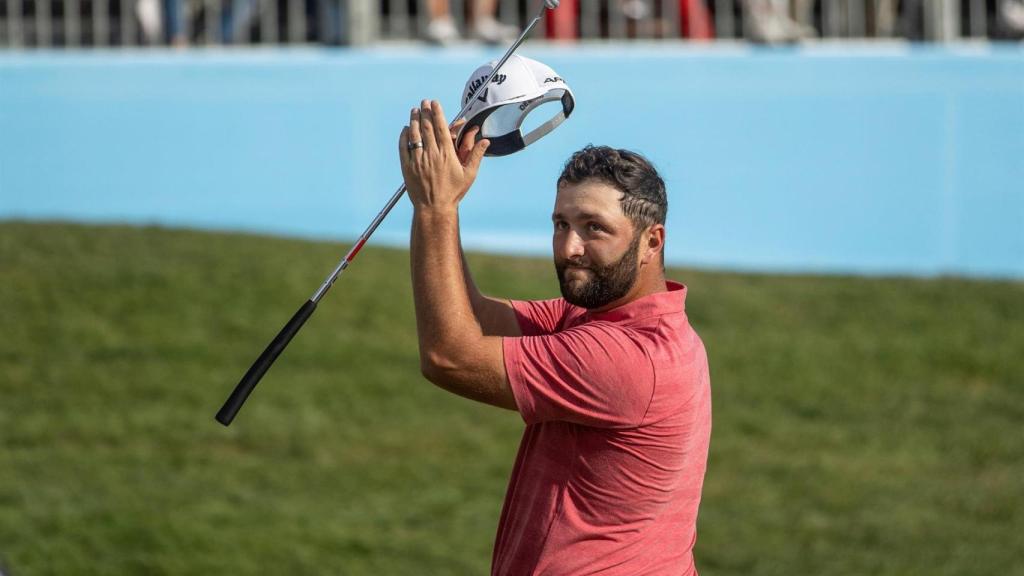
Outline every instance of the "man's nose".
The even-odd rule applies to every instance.
[[[581,237],[573,230],[568,230],[562,237],[558,243],[557,249],[559,250],[561,258],[565,260],[577,260],[582,258],[584,254],[584,243]]]

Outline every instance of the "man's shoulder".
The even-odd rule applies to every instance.
[[[581,309],[570,304],[562,298],[533,300],[515,300],[511,301],[514,310],[518,318],[523,335],[528,336],[545,335],[560,331],[573,324]]]

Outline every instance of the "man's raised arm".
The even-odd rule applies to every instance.
[[[516,315],[509,300],[492,298],[481,293],[474,283],[468,263],[462,250],[460,237],[460,251],[462,263],[462,273],[464,277],[465,285],[471,301],[473,311],[485,336],[521,336],[522,334]]]
[[[510,409],[517,409],[505,372],[501,338],[486,333],[474,307],[474,298],[487,318],[499,318],[512,313],[511,309],[499,310],[494,302],[487,300],[473,287],[466,268],[459,236],[458,205],[471,186],[489,141],[484,140],[472,146],[464,162],[460,160],[451,140],[440,103],[424,101],[420,108],[411,111],[409,126],[403,129],[399,144],[399,154],[409,197],[414,207],[410,253],[417,327],[422,372],[427,379],[446,390],[474,400]]]
[[[462,248],[461,235],[459,241],[459,247],[462,264],[461,270],[470,299],[474,313],[485,335],[494,336],[521,336],[521,330],[510,302],[506,299],[500,299],[489,297],[481,293],[476,286]],[[474,134],[467,134],[456,151],[460,162],[465,168],[470,160],[475,141]],[[449,131],[454,146],[457,142],[457,136],[466,122],[466,119],[460,119],[451,126]]]

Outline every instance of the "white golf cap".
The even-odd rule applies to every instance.
[[[481,128],[476,140],[485,138],[491,141],[486,156],[503,156],[519,151],[551,131],[570,115],[574,107],[574,100],[571,89],[551,68],[540,62],[514,54],[501,67],[488,86],[481,86],[491,73],[498,61],[492,61],[478,68],[466,83],[462,99],[463,107],[472,97],[472,102],[465,115],[467,121],[459,137],[472,127],[477,126]],[[562,108],[550,119],[524,135],[521,130],[525,117],[544,104],[560,100]]]

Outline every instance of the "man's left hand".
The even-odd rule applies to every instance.
[[[476,177],[480,163],[489,144],[486,139],[475,143],[476,127],[464,136],[459,152],[457,151],[440,102],[424,100],[419,108],[412,109],[410,113],[410,123],[402,130],[399,142],[399,153],[402,170],[409,196],[416,209],[456,209],[458,204],[468,191]]]

